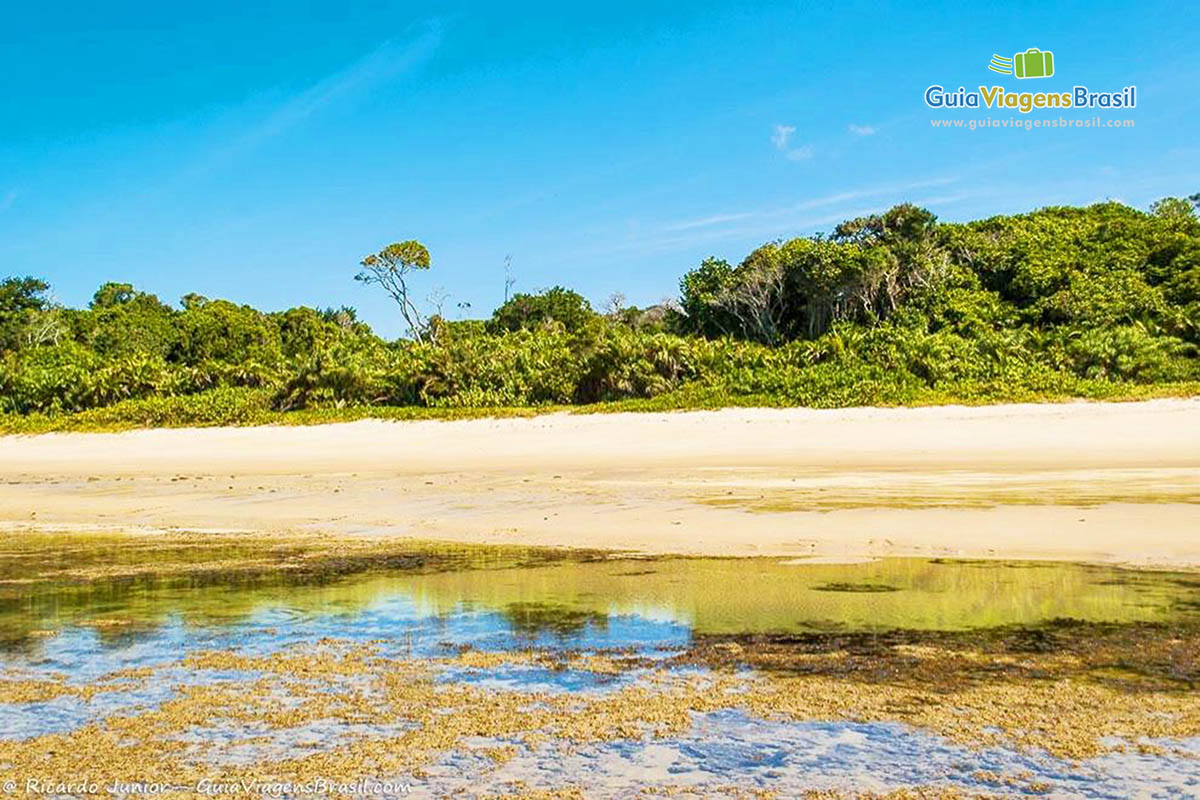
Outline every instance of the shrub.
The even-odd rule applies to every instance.
[[[0,408],[11,431],[25,414],[31,428],[46,429],[73,414],[88,425],[247,423],[281,418],[324,419],[327,414],[382,407],[450,409],[523,408],[600,403],[643,408],[755,403],[818,406],[1125,396],[1194,391],[1200,376],[1200,223],[1186,201],[1164,201],[1147,214],[1115,203],[1043,210],[961,224],[941,224],[927,211],[908,205],[843,223],[830,235],[767,243],[736,265],[710,257],[681,279],[681,305],[666,304],[642,311],[617,303],[607,316],[597,315],[583,296],[562,287],[512,297],[487,320],[449,321],[435,315],[420,327],[421,339],[384,342],[348,309],[295,308],[273,314],[189,293],[178,311],[124,283],[103,284],[87,309],[65,309],[50,301],[47,284],[31,277],[0,280]]]
[[[596,316],[589,302],[576,292],[558,286],[533,294],[518,293],[497,309],[488,325],[488,330],[494,333],[536,329],[552,322],[557,323],[568,331],[578,331]]]

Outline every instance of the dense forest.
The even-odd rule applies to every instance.
[[[507,409],[620,402],[616,407],[677,408],[746,404],[822,406],[1200,394],[1200,229],[1195,198],[1161,200],[1147,212],[1110,202],[1082,208],[1059,207],[959,224],[938,223],[932,214],[911,204],[843,223],[830,234],[766,243],[736,265],[710,258],[681,278],[679,300],[644,309],[615,305],[599,313],[579,294],[561,287],[512,296],[486,320],[450,320],[420,311],[409,285],[432,266],[428,251],[416,241],[398,243],[362,260],[359,280],[388,292],[409,327],[408,337],[382,340],[349,309],[294,308],[269,314],[229,301],[188,294],[175,307],[122,282],[102,284],[86,310],[54,304],[48,284],[36,278],[11,277],[0,283],[0,424],[7,430],[144,425],[241,423],[403,414],[396,409]]]

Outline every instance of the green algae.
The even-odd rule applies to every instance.
[[[1146,571],[1071,563],[892,558],[849,564],[806,563],[804,559],[632,558],[594,552],[513,547],[475,547],[390,540],[348,540],[315,536],[247,536],[228,534],[95,535],[11,533],[0,550],[0,640],[12,646],[37,640],[38,633],[73,625],[92,625],[102,637],[123,638],[179,614],[195,625],[235,624],[267,605],[309,615],[332,607],[347,611],[364,608],[382,598],[402,595],[437,615],[468,607],[504,614],[516,633],[569,635],[588,626],[603,626],[610,616],[633,615],[676,623],[698,636],[818,631],[953,630],[1036,624],[1062,618],[1111,623],[1163,623],[1200,615],[1200,581],[1190,572]]]

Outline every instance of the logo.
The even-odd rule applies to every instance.
[[[1055,71],[1053,53],[1049,51],[1042,51],[1037,48],[1030,48],[1022,53],[1017,53],[1011,58],[993,54],[987,69],[1000,74],[1013,75],[1018,79],[1037,78],[1045,78],[1053,76]]]
[[[1011,91],[1000,85],[978,85],[975,91],[959,84],[957,90],[949,89],[944,83],[929,85],[924,94],[926,107],[941,109],[988,109],[1002,111],[1010,110],[1025,114],[1048,110],[1071,109],[1131,109],[1137,107],[1137,85],[1127,85],[1115,91],[1094,91],[1084,84],[1056,87],[1050,85],[1039,91]],[[1009,57],[993,54],[987,67],[990,71],[1019,79],[1050,78],[1057,76],[1053,52],[1033,47]]]

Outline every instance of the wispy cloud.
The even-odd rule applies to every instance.
[[[623,252],[657,253],[741,238],[767,238],[783,235],[796,235],[822,226],[879,211],[880,203],[890,203],[910,198],[913,192],[947,186],[958,181],[958,176],[925,179],[905,183],[885,184],[833,193],[778,207],[719,214],[663,225],[616,247]],[[970,195],[962,193],[930,197],[919,202],[926,205],[945,205],[965,199]]]
[[[796,161],[801,161],[811,159],[813,155],[813,149],[810,145],[805,145],[800,147],[792,148],[786,151],[785,155],[789,160]]]
[[[610,250],[617,252],[647,254],[668,252],[742,238],[757,238],[761,241],[779,235],[782,230],[799,232],[869,213],[870,209],[864,207],[837,211],[823,214],[798,215],[784,223],[768,224],[757,222],[731,227],[714,227],[706,229],[669,233],[661,230],[660,235],[643,237],[619,244]]]
[[[401,41],[389,40],[364,56],[295,94],[215,147],[191,167],[202,170],[229,160],[295,128],[332,105],[365,94],[399,77],[424,61],[437,49],[442,37],[440,24],[428,23],[416,37]]]
[[[955,204],[976,196],[969,192],[960,192],[952,194],[917,198],[910,201],[919,206],[945,206]]]
[[[810,159],[814,153],[810,145],[792,146],[792,138],[797,129],[793,126],[776,124],[772,130],[771,141],[774,147],[785,155],[789,160],[798,161]]]
[[[852,123],[848,127],[849,132],[857,136],[862,137],[870,136],[876,134],[876,129],[870,125],[860,125]]]
[[[246,100],[243,104],[176,121],[171,127],[173,135],[155,140],[154,147],[161,147],[162,168],[121,193],[109,193],[85,201],[84,211],[76,210],[73,223],[92,229],[107,224],[125,224],[129,219],[186,195],[193,186],[246,162],[251,155],[283,135],[293,132],[325,113],[348,113],[355,102],[397,82],[414,71],[437,50],[443,38],[441,24],[436,21],[421,25],[403,38],[391,39],[298,90],[287,94],[267,93]]]
[[[666,231],[682,231],[722,224],[740,220],[753,216],[753,212],[742,212],[729,214],[717,214],[697,219],[668,224],[662,229]]]
[[[798,212],[842,204],[849,202],[888,195],[899,195],[919,189],[944,186],[956,182],[958,177],[940,177],[899,184],[890,184],[840,192],[806,200],[793,205],[758,212],[755,216],[762,219],[783,218]]]
[[[18,191],[15,189],[10,189],[2,195],[0,195],[0,213],[6,212],[8,210],[12,207],[18,196]]]

